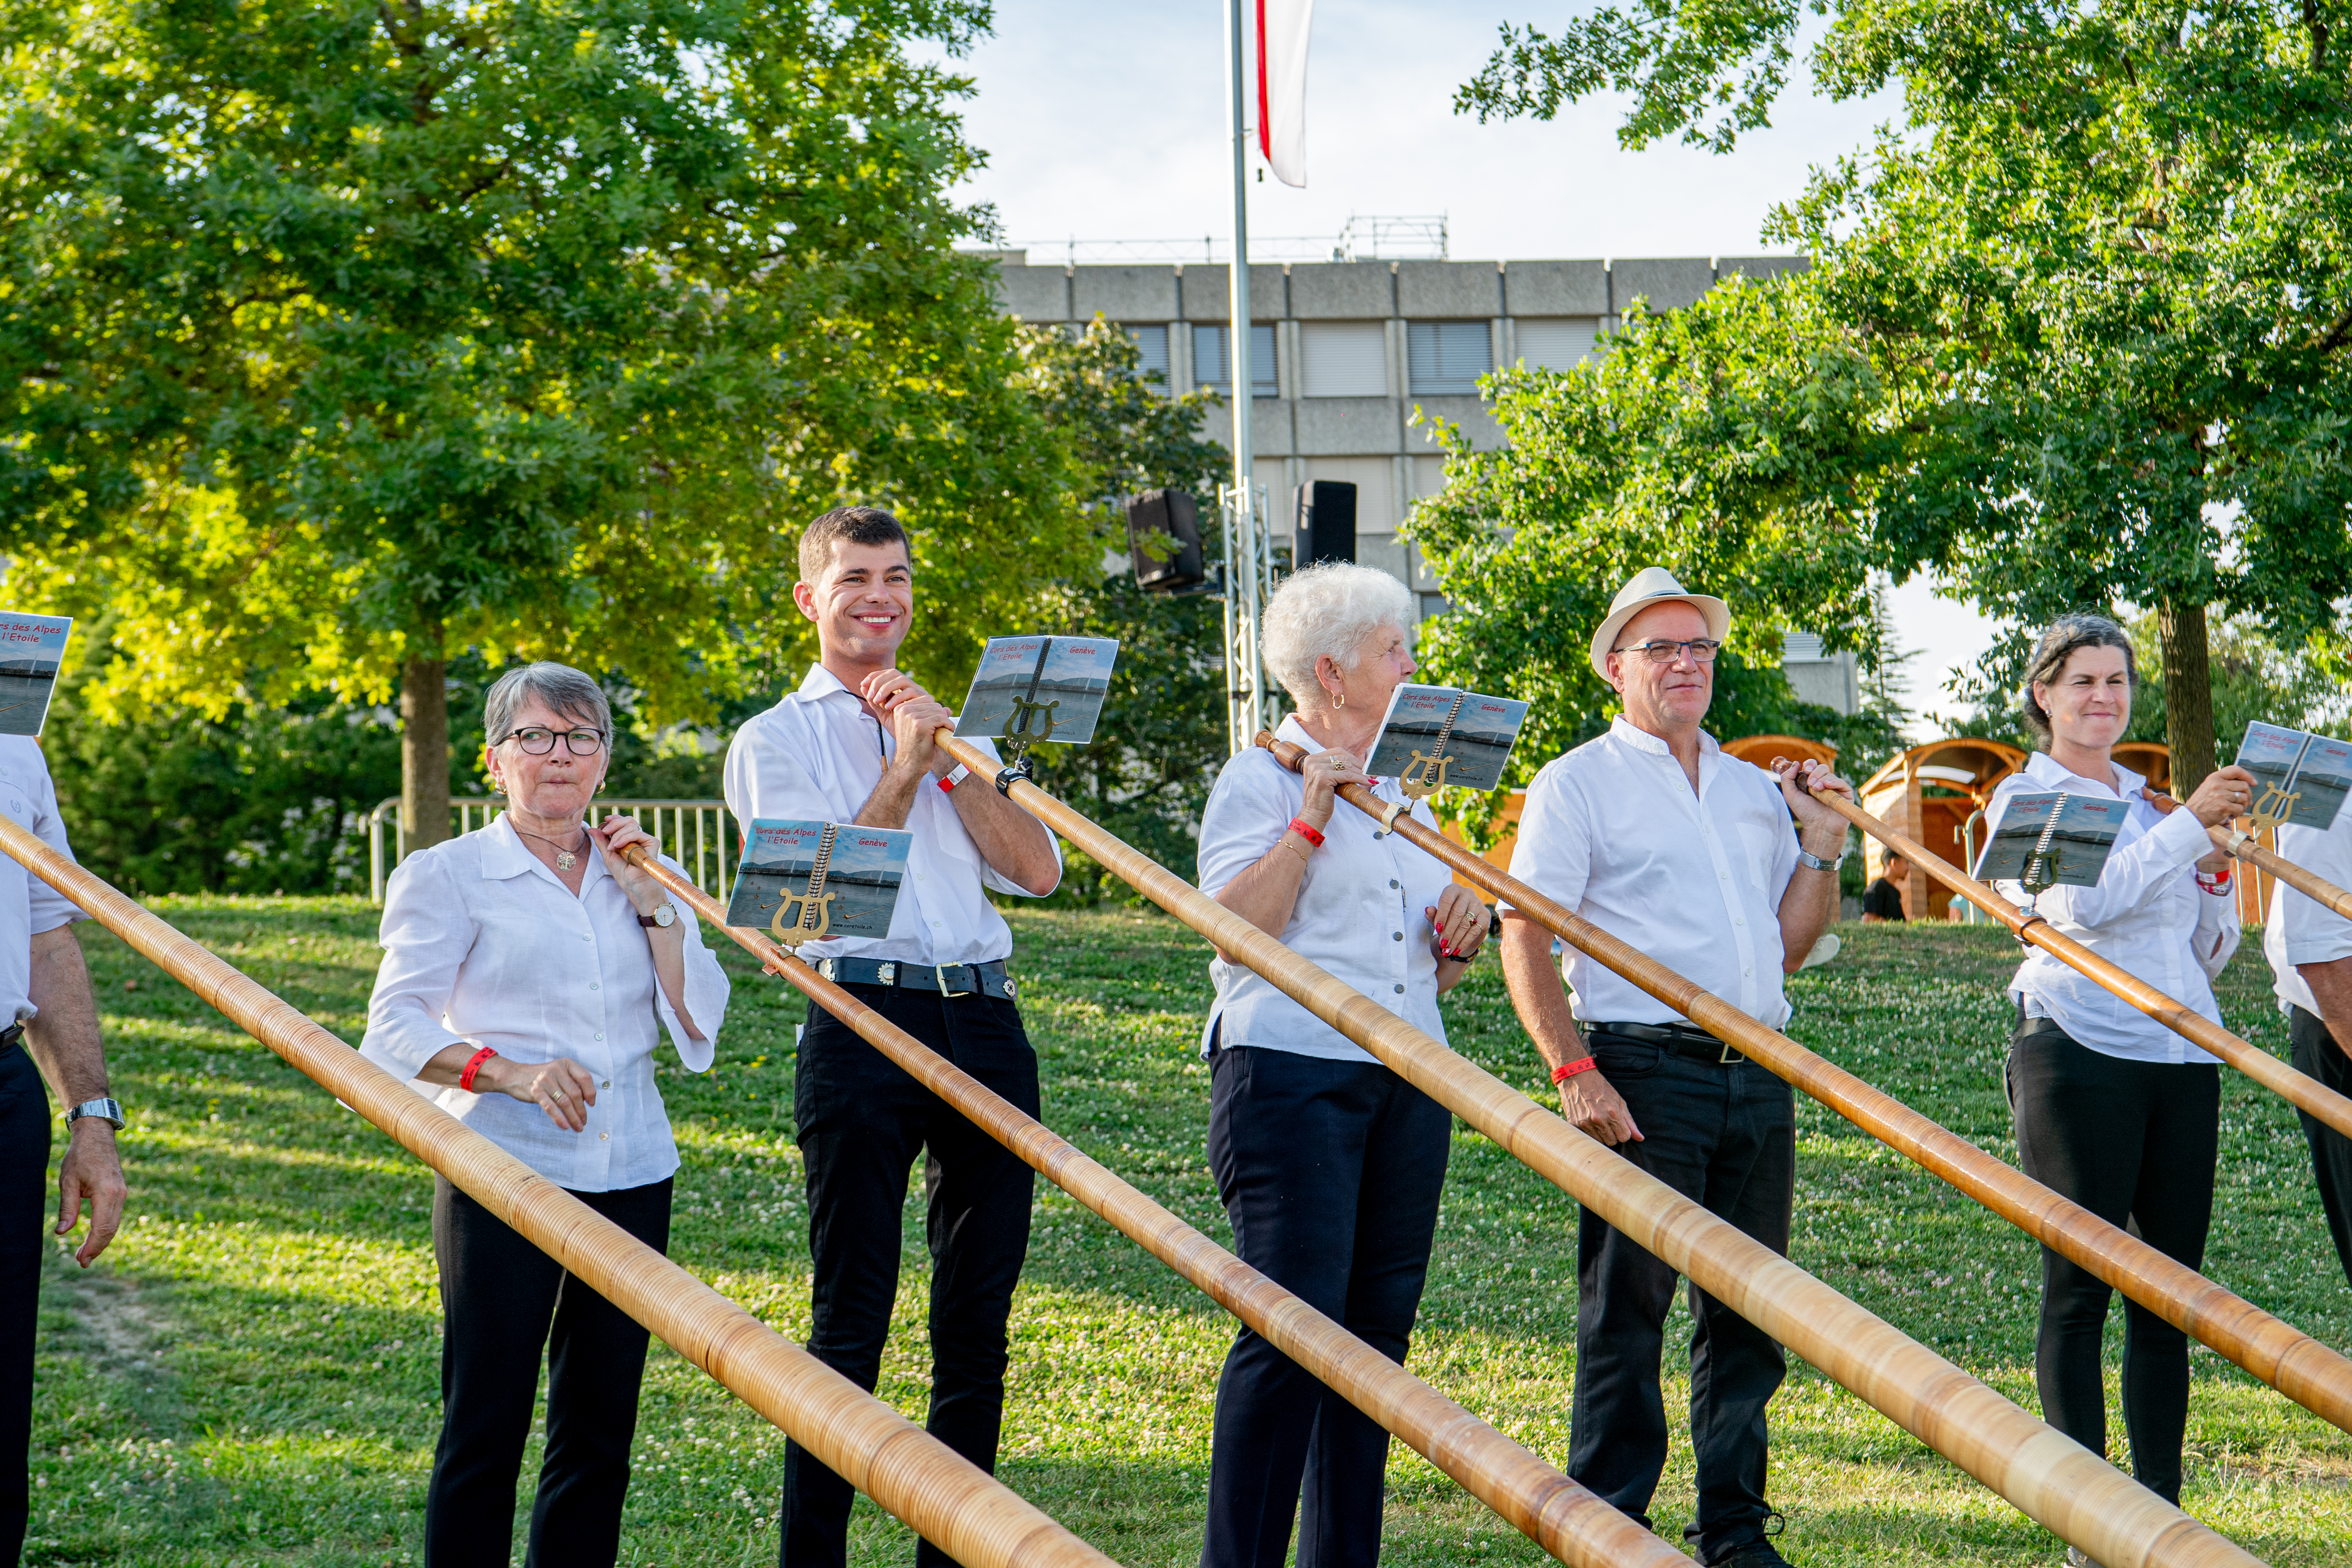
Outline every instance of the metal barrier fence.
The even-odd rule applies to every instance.
[[[612,799],[596,801],[593,808],[597,817],[628,813],[659,842],[662,852],[679,861],[696,885],[717,900],[727,898],[732,850],[740,848],[740,829],[722,800]],[[381,906],[389,872],[406,856],[405,834],[399,822],[399,800],[383,800],[367,818],[372,901]],[[450,801],[457,835],[488,826],[507,805],[500,797],[467,797]]]

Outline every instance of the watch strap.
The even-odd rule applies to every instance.
[[[676,922],[676,906],[672,903],[666,902],[652,915],[640,914],[636,918],[640,926],[650,929],[665,929]]]
[[[88,1116],[107,1121],[118,1132],[127,1124],[123,1109],[118,1101],[110,1097],[101,1097],[81,1102],[68,1110],[65,1119],[68,1129],[79,1119]]]
[[[1812,869],[1833,872],[1837,871],[1851,852],[1843,848],[1834,858],[1826,859],[1813,855],[1801,847],[1797,853],[1797,858],[1800,864]]]

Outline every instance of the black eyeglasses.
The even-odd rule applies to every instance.
[[[1666,663],[1676,659],[1685,650],[1693,662],[1703,665],[1714,662],[1722,645],[1721,640],[1702,638],[1678,641],[1654,640],[1642,644],[1612,648],[1612,652],[1643,654],[1651,663]]]
[[[546,755],[552,752],[560,733],[570,754],[576,757],[594,756],[604,750],[605,742],[603,733],[595,729],[580,728],[560,732],[542,727],[534,726],[512,730],[497,743],[515,740],[525,752],[534,755]]]

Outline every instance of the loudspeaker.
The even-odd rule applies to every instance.
[[[1318,562],[1334,561],[1354,563],[1356,557],[1357,487],[1353,482],[1312,480],[1297,488],[1293,570],[1301,570]]]
[[[1138,586],[1149,592],[1173,592],[1199,585],[1206,580],[1202,547],[1197,525],[1197,503],[1192,495],[1172,489],[1157,489],[1129,497],[1125,502],[1130,556]]]

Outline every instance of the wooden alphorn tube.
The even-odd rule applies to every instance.
[[[2020,1172],[1500,870],[1460,845],[1401,815],[1392,829],[1522,915],[1570,943],[1994,1213],[2339,1427],[2352,1432],[2352,1361]],[[1295,770],[1307,752],[1262,731],[1256,741]],[[1358,785],[1346,785],[1339,792],[1352,805],[1383,816],[1388,805]]]
[[[1560,1562],[1600,1568],[1690,1568],[1686,1557],[1538,1457],[1376,1351],[1299,1298],[1230,1253],[999,1095],[757,931],[726,925],[726,910],[688,879],[633,847],[624,853],[683,901],[1030,1165],[1239,1318],[1305,1369],[1420,1453]]]
[[[1295,952],[1032,783],[1008,779],[1007,793],[1064,837],[1635,1241],[2055,1533],[2111,1568],[2159,1568],[2255,1563],[2258,1560],[1909,1337]],[[943,726],[936,742],[974,773],[993,777],[1000,765]]]
[[[2347,1098],[2160,991],[2056,930],[2040,914],[2021,913],[1990,888],[1841,795],[1825,792],[1813,796],[2011,930],[2021,942],[2042,949],[2177,1033],[2340,1132],[2352,1137],[2352,1099]]]
[[[482,1204],[575,1276],[706,1372],[858,1489],[962,1563],[997,1568],[1116,1568],[1108,1558],[952,1450],[493,1142],[415,1092],[286,1002],[2,815],[0,847],[210,1005]]]
[[[2218,847],[2294,888],[2341,917],[2352,920],[2352,893],[2260,844],[2254,836],[2234,827],[2209,827],[2208,834]]]

